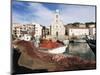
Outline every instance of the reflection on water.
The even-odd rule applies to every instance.
[[[78,56],[82,57],[84,59],[91,60],[95,60],[95,56],[91,49],[87,43],[70,43],[68,49],[67,51],[66,49],[66,53]]]

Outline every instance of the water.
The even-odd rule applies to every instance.
[[[65,54],[69,54],[81,57],[84,59],[89,60],[95,60],[95,56],[93,52],[87,43],[70,43],[68,49],[67,49]]]

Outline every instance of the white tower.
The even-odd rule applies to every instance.
[[[52,37],[60,39],[64,37],[65,33],[65,28],[62,22],[60,17],[60,13],[58,9],[57,9],[55,13],[54,14],[54,20],[51,26],[51,33]]]

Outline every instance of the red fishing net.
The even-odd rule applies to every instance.
[[[62,44],[55,41],[43,39],[40,44],[40,48],[41,47],[49,49],[56,48],[62,45]]]

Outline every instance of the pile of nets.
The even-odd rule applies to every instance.
[[[56,48],[61,46],[63,44],[56,42],[58,41],[55,41],[43,39],[40,44],[40,47],[50,49]]]

